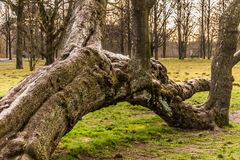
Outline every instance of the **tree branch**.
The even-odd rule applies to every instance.
[[[236,52],[233,56],[234,60],[233,58],[233,66],[235,66],[240,60],[240,50]]]

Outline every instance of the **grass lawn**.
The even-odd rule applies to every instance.
[[[62,138],[57,150],[54,154],[53,159],[60,160],[73,160],[81,159],[85,160],[96,159],[111,159],[124,157],[123,159],[149,160],[153,159],[160,160],[200,160],[214,160],[218,159],[231,160],[240,160],[240,117],[233,115],[234,121],[231,121],[231,126],[217,131],[187,131],[168,127],[162,120],[162,119],[147,109],[140,106],[133,106],[123,101],[115,106],[111,106],[84,116],[82,121],[77,124],[72,131]],[[210,78],[210,60],[196,60],[198,59],[180,61],[173,59],[165,59],[161,62],[167,66],[169,77],[179,83],[190,78],[201,77]],[[19,71],[14,70],[14,63],[0,63],[0,95],[4,95],[9,88],[19,82],[22,78],[30,73],[27,69]],[[231,113],[240,110],[240,65],[237,65],[233,71],[235,79],[231,107]],[[188,101],[195,103],[200,103],[205,101],[207,97],[207,93],[198,93]]]

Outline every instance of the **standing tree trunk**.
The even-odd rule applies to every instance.
[[[5,43],[5,53],[6,51],[5,55],[6,53],[6,58],[10,57],[9,56],[9,51],[8,46],[9,48],[8,41],[9,43],[8,38],[8,37],[9,36],[5,35],[5,40],[6,38]]]
[[[163,24],[163,37],[162,35],[163,43],[163,58],[166,58],[167,46],[167,20],[166,16],[167,18],[166,7],[167,3],[166,0],[163,0],[163,15],[164,19]]]
[[[184,4],[186,5],[184,11],[184,23],[183,28],[182,43],[182,54],[183,58],[186,58],[187,54],[188,45],[189,37],[191,32],[190,29],[191,31],[190,24],[190,18],[192,7],[192,3],[191,2]]]
[[[208,7],[207,12],[207,27],[206,25],[207,29],[207,58],[210,59],[211,57],[211,52],[212,50],[211,47],[212,49],[211,45],[210,30],[210,26],[211,12],[211,0],[208,0],[208,5],[207,9]]]
[[[51,29],[51,25],[50,28],[46,33],[46,37],[45,40],[46,38],[45,44],[46,48],[46,52],[43,54],[46,60],[45,65],[49,65],[53,63],[55,60],[54,56],[55,54],[55,49],[53,45],[53,39],[54,41],[53,34],[53,30]]]
[[[127,27],[128,41],[128,54],[131,59],[132,56],[132,39],[131,24],[131,7],[130,0],[127,0]]]
[[[23,14],[24,6],[24,0],[18,0],[17,10],[16,14],[17,12],[17,38],[16,42],[17,40],[16,47],[16,69],[23,69],[22,52],[23,54],[23,29],[24,13]]]
[[[218,126],[224,126],[229,124],[229,110],[231,95],[233,78],[232,73],[232,69],[234,65],[238,62],[240,55],[236,54],[235,56],[234,54],[237,48],[238,38],[239,33],[238,28],[240,21],[240,0],[234,0],[231,4],[229,8],[224,12],[220,19],[219,34],[219,38],[217,46],[217,54],[215,55],[212,63],[211,88],[209,96],[209,99],[207,103],[207,108],[214,109],[216,114],[215,118],[215,122],[216,122]]]
[[[44,41],[44,36],[42,32],[40,32],[40,52],[42,60],[44,59],[44,56],[43,56],[45,52]]]
[[[183,51],[182,36],[182,4],[181,0],[178,0],[177,3],[177,22],[178,38],[178,51],[179,59],[184,59],[182,51]]]
[[[159,46],[159,42],[158,33],[157,27],[158,27],[157,21],[158,23],[157,11],[158,13],[158,4],[155,4],[154,7],[154,24],[153,22],[154,27],[153,25],[154,31],[153,30],[154,34],[153,32],[154,36],[154,44],[153,44],[155,59],[158,60],[159,58],[159,48],[158,50]]]
[[[8,48],[7,46],[8,50],[9,60],[12,60],[12,45],[11,32],[10,28],[8,30]],[[10,27],[10,25],[8,26]]]
[[[205,59],[206,57],[206,45],[205,30],[205,21],[204,23],[205,17],[205,0],[201,0],[201,15],[202,13],[201,18],[201,41],[200,45],[201,53],[201,58]]]
[[[120,53],[124,55],[125,54],[124,49],[124,35],[125,29],[124,24],[125,24],[124,9],[123,2],[120,2]]]
[[[106,0],[84,0],[80,2],[77,2],[72,19],[72,24],[69,28],[69,35],[66,41],[64,50],[60,59],[52,65],[44,67],[31,75],[24,80],[17,86],[9,91],[0,101],[0,156],[2,159],[35,160],[48,160],[63,135],[70,131],[80,118],[88,113],[121,101],[127,101],[133,104],[141,105],[149,108],[164,119],[171,126],[192,129],[207,129],[225,125],[228,108],[232,80],[231,69],[240,59],[240,52],[233,55],[236,49],[237,35],[237,28],[240,21],[240,0],[235,0],[221,19],[218,53],[213,62],[212,75],[212,84],[208,104],[197,107],[184,103],[184,100],[191,97],[195,93],[201,91],[205,91],[210,89],[209,81],[201,79],[196,79],[188,81],[181,85],[175,83],[168,79],[166,68],[156,60],[151,60],[149,71],[132,62],[129,58],[102,50],[101,45],[101,39],[102,35],[101,28],[105,14]],[[92,28],[95,28],[95,32],[92,32]]]
[[[10,6],[6,5],[6,26],[7,24],[6,29],[7,33],[5,34],[7,34],[6,39],[6,58],[9,58],[9,60],[12,60],[12,49],[11,51],[12,47],[11,33],[11,29],[10,14],[9,7]]]
[[[135,38],[134,41],[134,45],[136,49],[135,58],[140,61],[143,68],[148,69],[150,66],[151,51],[149,33],[149,17],[150,11],[154,4],[155,4],[155,0],[132,0],[133,8],[133,28]]]

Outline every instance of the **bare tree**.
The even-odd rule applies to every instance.
[[[111,50],[115,52],[119,52],[124,55],[129,55],[131,58],[132,43],[132,39],[131,34],[132,36],[131,19],[131,5],[130,0],[116,0],[114,1],[108,1],[107,20],[105,33],[105,37],[103,41],[104,45],[104,47]]]
[[[16,20],[17,25],[16,34],[17,38],[16,39],[16,69],[23,69],[22,53],[23,51],[23,33],[24,27],[23,29],[24,21],[24,5],[25,1],[23,0],[17,0],[16,5],[13,1],[9,0],[0,0],[0,1],[5,3],[10,6],[13,12],[15,12],[15,13],[17,17],[17,22]]]
[[[4,21],[1,26],[0,31],[5,37],[5,46],[6,54],[6,58],[9,58],[9,60],[12,60],[12,33],[13,25],[14,21],[12,16],[10,14],[10,10],[8,5],[6,4],[5,3],[4,8],[5,9],[4,13],[2,13],[4,16]]]
[[[176,22],[178,38],[178,49],[179,59],[184,59],[186,56],[187,48],[189,40],[189,37],[192,32],[193,27],[191,13],[192,13],[193,3],[193,2],[188,0],[184,0],[182,1],[178,0],[177,3],[177,15]]]
[[[45,53],[42,53],[46,60],[46,61],[45,65],[49,65],[53,63],[54,61],[54,56],[58,49],[64,36],[66,29],[67,24],[69,23],[70,17],[72,12],[73,0],[69,0],[67,6],[67,11],[66,15],[63,15],[65,8],[64,7],[63,13],[59,15],[60,8],[62,5],[66,5],[66,1],[60,0],[54,0],[53,2],[45,1],[37,1],[38,6],[40,15],[41,25],[41,30],[45,35],[45,41],[46,49]],[[61,19],[62,24],[58,24],[57,21],[63,14],[62,21]]]
[[[159,54],[159,47],[162,47],[163,49],[163,53],[162,57],[165,58],[166,56],[167,39],[169,38],[174,31],[176,29],[172,28],[167,28],[168,21],[170,17],[173,12],[173,10],[175,3],[174,1],[170,1],[168,4],[166,0],[157,0],[156,3],[153,8],[151,15],[150,27],[151,29],[150,33],[151,37],[151,43],[152,43],[151,47],[152,55],[154,55],[155,59],[158,59],[160,55]]]

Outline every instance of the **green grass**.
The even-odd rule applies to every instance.
[[[240,125],[235,122],[231,122],[231,127],[226,128],[215,131],[187,131],[169,127],[164,123],[162,119],[149,110],[140,106],[133,106],[125,102],[105,108],[87,115],[75,126],[73,130],[63,137],[52,159],[60,160],[91,159],[113,159],[116,155],[125,157],[123,159],[140,159],[185,160],[215,160],[219,159],[230,160],[240,160]],[[193,60],[189,59],[182,61],[171,59],[166,59],[161,62],[166,65],[168,69],[169,77],[179,83],[182,81],[196,77],[201,77],[210,78],[210,60]],[[14,69],[13,63],[0,63],[0,95],[4,95],[9,88],[19,82],[22,78],[30,73],[27,69],[18,71]],[[235,84],[232,95],[231,110],[240,110],[240,88],[236,85],[240,83],[240,67],[239,65],[234,68]],[[206,100],[208,93],[198,93],[188,101],[195,104],[204,102]]]
[[[31,73],[29,70],[28,63],[28,62],[26,59],[24,62],[24,69],[22,70],[16,70],[15,67],[15,62],[13,61],[9,62],[0,62],[0,96],[3,96],[10,88],[14,86],[25,77]],[[37,66],[37,68],[43,64],[42,60]]]

